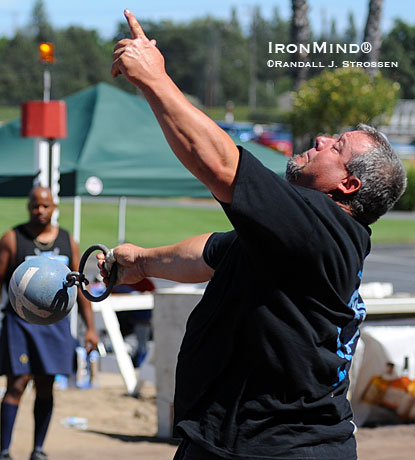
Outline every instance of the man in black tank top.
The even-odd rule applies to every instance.
[[[36,397],[34,407],[35,431],[33,451],[30,460],[48,460],[43,450],[43,444],[48,428],[53,408],[53,385],[56,374],[71,375],[74,370],[75,341],[70,332],[70,323],[68,317],[54,324],[44,326],[29,323],[17,316],[9,302],[7,303],[0,340],[0,374],[7,375],[7,389],[1,405],[1,426],[0,459],[10,459],[9,448],[11,442],[12,432],[20,400],[29,381],[33,378],[36,389]],[[12,274],[16,267],[28,258],[39,255],[56,258],[75,271],[79,265],[79,247],[67,231],[51,224],[52,213],[56,209],[51,192],[48,188],[36,187],[30,192],[28,207],[30,218],[29,222],[19,225],[5,233],[0,241],[0,293],[3,282],[7,288]],[[77,299],[80,312],[86,325],[85,346],[88,352],[97,346],[98,338],[94,325],[91,304],[80,294]]]

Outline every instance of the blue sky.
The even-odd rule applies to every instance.
[[[291,13],[291,0],[150,0],[125,0],[121,2],[117,0],[44,0],[50,20],[54,27],[66,27],[73,24],[96,29],[105,38],[110,38],[114,33],[118,22],[123,20],[122,10],[127,7],[134,12],[138,18],[158,20],[163,19],[171,19],[177,21],[184,21],[209,14],[218,17],[229,18],[231,7],[236,5],[241,21],[246,22],[252,7],[256,5],[260,6],[263,16],[270,17],[274,7],[278,6],[282,17],[288,19]],[[323,15],[329,20],[335,16],[339,32],[343,29],[346,24],[349,10],[354,10],[356,24],[359,30],[363,30],[366,19],[369,0],[348,0],[340,2],[333,0],[309,0],[310,11],[309,18],[313,25],[313,30],[320,31]],[[0,0],[0,36],[11,36],[16,27],[23,27],[28,23],[34,0]],[[415,2],[411,0],[384,0],[384,11],[382,23],[383,30],[387,31],[392,26],[394,18],[401,18],[411,24],[415,24]]]

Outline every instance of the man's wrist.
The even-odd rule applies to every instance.
[[[135,263],[138,274],[143,278],[145,278],[149,277],[150,263],[149,250],[147,249],[142,248],[141,253],[137,259]]]

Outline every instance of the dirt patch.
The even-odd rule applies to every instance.
[[[55,407],[51,424],[44,447],[51,460],[114,460],[121,459],[171,460],[177,448],[176,444],[156,438],[157,428],[157,419],[155,399],[155,388],[149,384],[143,384],[140,399],[127,395],[121,376],[117,374],[99,374],[99,388],[82,390],[75,388],[55,391]],[[17,419],[10,451],[14,460],[28,460],[32,448],[33,438],[33,404],[35,393],[33,389],[28,389],[23,398]],[[86,419],[86,430],[64,425],[76,424],[82,425],[82,419]],[[1,380],[0,384],[4,385],[5,380]]]
[[[157,438],[156,390],[151,384],[144,384],[140,398],[135,398],[127,395],[121,376],[117,374],[101,374],[99,378],[99,388],[83,390],[72,388],[55,391],[55,409],[49,432],[45,444],[45,449],[51,460],[135,460],[139,459],[152,460],[171,460],[177,448],[176,444]],[[391,427],[367,428],[359,428],[356,435],[358,443],[359,460],[407,460],[413,457],[415,450],[415,425],[400,425]],[[33,432],[33,417],[32,413],[34,394],[34,390],[28,390],[25,394],[18,415],[11,450],[13,460],[28,460],[32,448]],[[86,429],[65,426],[61,421],[69,418],[86,419]],[[0,385],[4,386],[5,379],[1,377]]]

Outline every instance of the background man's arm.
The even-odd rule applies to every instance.
[[[2,295],[2,289],[5,280],[8,273],[9,267],[15,257],[16,253],[16,239],[14,230],[8,230],[2,237],[0,241],[0,302]]]
[[[91,302],[85,298],[81,292],[80,288],[78,288],[77,299],[78,308],[86,327],[85,335],[84,339],[86,351],[89,352],[97,346],[98,342],[98,336],[94,324],[94,317]],[[70,239],[71,243],[72,255],[72,270],[78,270],[79,268],[80,257],[78,245],[72,237]]]
[[[121,73],[132,83],[142,90],[154,113],[173,151],[186,168],[208,187],[216,197],[225,202],[231,202],[233,191],[233,184],[239,161],[239,151],[230,137],[213,121],[190,103],[166,73],[164,65],[164,58],[156,47],[154,41],[148,40],[133,14],[126,9],[125,13],[132,35],[132,40],[128,39],[121,40],[116,46],[114,50],[112,73],[114,77]]]
[[[203,256],[203,251],[208,238],[212,234],[208,233],[193,237],[172,245],[146,249],[132,244],[124,244],[113,249],[114,256],[118,264],[118,273],[117,284],[133,284],[147,277],[153,277],[166,279],[179,282],[195,283],[209,281],[215,271],[205,263]],[[105,282],[108,282],[108,275],[103,266],[106,257],[101,253],[97,255],[99,261],[98,264]]]

